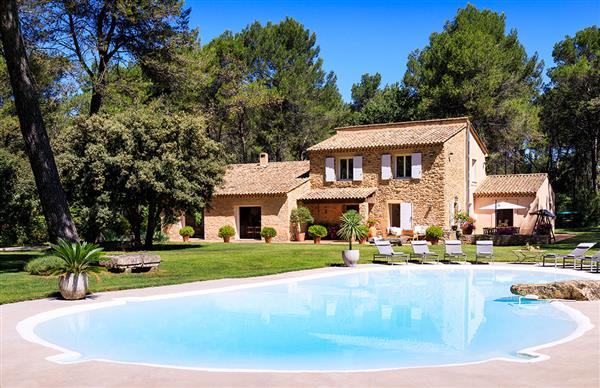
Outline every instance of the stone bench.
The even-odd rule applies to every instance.
[[[141,272],[150,271],[155,269],[159,266],[161,259],[159,255],[140,253],[134,253],[130,254],[108,255],[104,256],[104,260],[100,262],[100,265],[104,266],[109,270],[115,272],[133,272],[131,271]]]

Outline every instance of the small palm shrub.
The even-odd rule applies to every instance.
[[[349,250],[352,250],[352,241],[355,239],[359,240],[367,236],[368,229],[366,233],[365,230],[364,225],[362,225],[362,218],[359,213],[355,210],[349,210],[342,215],[340,219],[340,228],[337,232],[337,235],[341,238],[349,242]]]
[[[363,237],[357,237],[358,240],[362,242],[364,239],[365,241],[368,235],[369,230],[368,226],[364,225],[362,225],[358,228],[361,230],[362,236]]]
[[[222,238],[231,237],[235,236],[235,231],[233,227],[229,225],[225,225],[221,227],[220,228],[218,232],[218,237]]]
[[[50,244],[56,256],[63,261],[61,266],[52,271],[53,274],[63,276],[71,273],[75,274],[88,273],[95,273],[99,272],[98,262],[104,253],[103,249],[94,244],[77,242],[73,243],[67,241],[63,239],[59,239],[57,244]]]
[[[179,230],[179,234],[183,237],[191,237],[193,236],[195,232],[192,226],[185,226]]]
[[[327,236],[328,234],[328,229],[321,225],[313,225],[308,228],[308,233],[313,237],[317,237],[322,238]]]
[[[277,231],[272,227],[263,227],[261,231],[261,236],[264,238],[272,238],[277,236]]]
[[[432,241],[438,241],[443,235],[443,231],[441,227],[439,226],[431,226],[426,229],[426,239]]]
[[[56,256],[46,256],[42,257],[36,258],[27,263],[24,270],[32,275],[40,275],[45,276],[50,275],[63,265],[64,261]]]

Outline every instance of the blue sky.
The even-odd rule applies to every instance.
[[[336,1],[332,0],[312,1],[264,0],[260,1],[224,0],[186,0],[186,6],[192,7],[190,26],[200,28],[201,42],[206,43],[226,30],[237,32],[254,21],[265,23],[269,21],[277,22],[290,15],[316,34],[326,71],[332,70],[337,74],[339,90],[347,102],[350,98],[350,89],[363,73],[381,73],[384,84],[400,81],[405,71],[408,54],[415,49],[425,47],[431,32],[441,31],[445,22],[453,18],[458,8],[464,7],[468,2],[447,0],[403,1]],[[555,0],[539,1],[497,0],[493,1],[471,1],[478,9],[486,8],[505,13],[508,27],[517,29],[520,40],[530,55],[537,52],[547,68],[553,65],[551,53],[555,43],[583,28],[596,24],[600,26],[600,0]]]

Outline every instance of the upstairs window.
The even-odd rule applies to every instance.
[[[411,178],[412,174],[412,155],[399,155],[395,157],[395,178]]]
[[[341,180],[353,180],[353,158],[340,158],[339,161],[338,172],[339,170],[339,175],[338,179]]]

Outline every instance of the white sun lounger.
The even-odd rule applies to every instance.
[[[600,272],[599,271],[600,265],[600,250],[593,255],[587,255],[583,257],[580,259],[581,263],[580,265],[580,269],[583,270],[583,262],[586,261],[590,261],[590,271],[593,271],[593,266],[595,262],[596,264],[596,273]]]
[[[493,248],[493,241],[489,240],[481,240],[476,242],[476,246],[475,263],[477,263],[480,257],[489,261],[494,261]]]
[[[448,258],[449,260],[454,259],[462,259],[466,264],[467,256],[462,249],[462,244],[460,240],[445,240],[444,242],[445,248],[444,259]]]
[[[378,259],[387,259],[391,263],[397,260],[404,261],[408,264],[409,255],[405,253],[398,252],[394,252],[392,247],[390,241],[384,240],[375,240],[374,243],[379,252],[373,255],[373,260]]]
[[[439,259],[438,254],[434,252],[430,252],[426,241],[411,241],[412,253],[410,254],[410,258],[419,258],[422,264],[426,260],[432,260],[437,262]]]
[[[563,268],[565,268],[566,260],[573,260],[573,268],[575,268],[577,260],[583,257],[586,252],[596,244],[594,243],[579,243],[575,249],[568,254],[563,254],[551,253],[543,255],[543,266],[545,266],[545,262],[547,258],[550,259],[554,259],[555,267],[557,266],[558,259],[562,258],[563,262]]]

